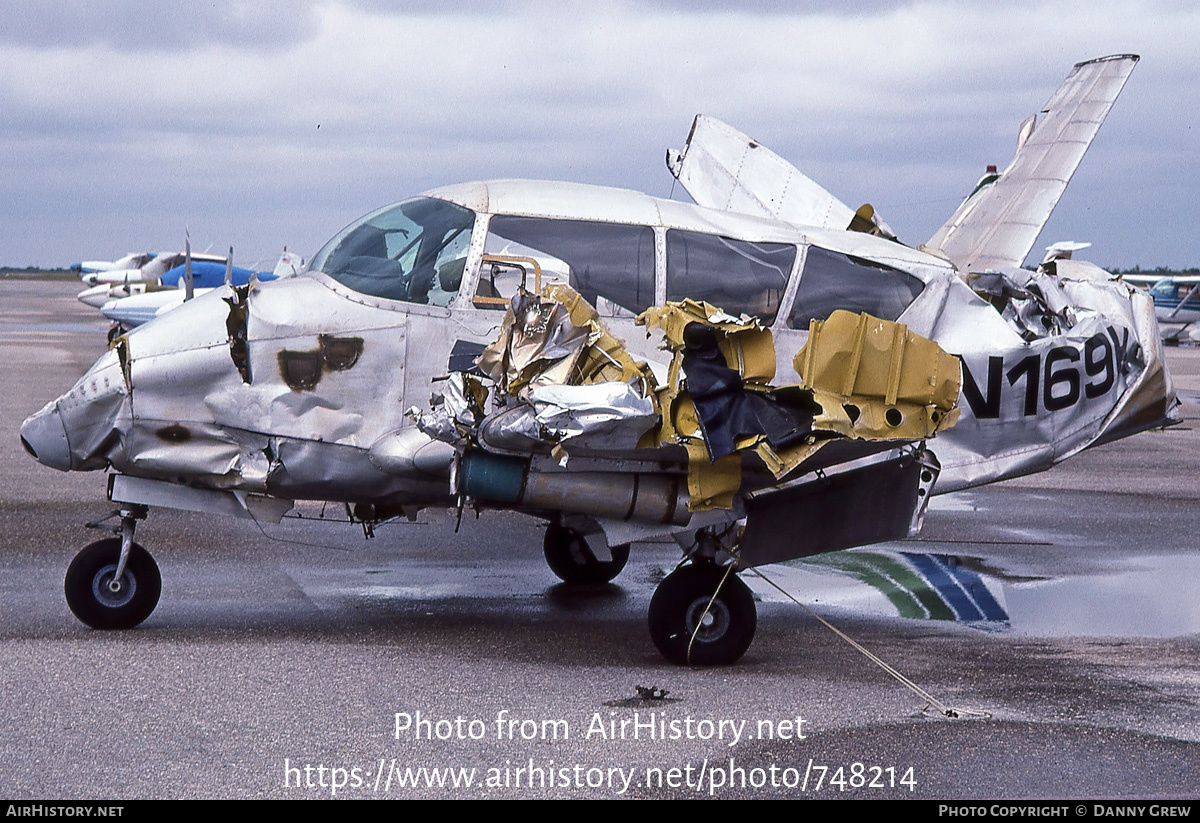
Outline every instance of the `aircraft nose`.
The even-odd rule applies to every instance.
[[[63,471],[69,471],[71,467],[71,456],[64,422],[59,412],[56,402],[51,402],[41,410],[25,420],[20,429],[20,437],[23,446],[34,458],[44,465]]]

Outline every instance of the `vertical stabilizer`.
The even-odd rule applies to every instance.
[[[1137,61],[1139,56],[1125,53],[1078,63],[1038,115],[1025,121],[1020,129],[1017,153],[1009,167],[995,179],[987,180],[961,204],[950,220],[935,233],[926,246],[940,250],[963,271],[979,271],[999,267],[1018,267],[1024,261]]]

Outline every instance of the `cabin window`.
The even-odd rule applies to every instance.
[[[924,287],[922,282],[912,275],[878,263],[816,247],[810,247],[806,255],[797,292],[788,323],[791,328],[807,330],[812,319],[824,320],[834,311],[840,309],[866,313],[890,321],[895,321],[920,293]]]
[[[476,306],[487,307],[486,298],[510,298],[520,282],[519,273],[508,267],[486,265],[488,256],[532,258],[540,265],[542,282],[565,282],[581,294],[604,317],[632,317],[654,304],[654,235],[651,227],[584,221],[494,215],[490,221],[484,249],[485,261],[476,295]],[[526,287],[533,291],[532,281]]]
[[[769,325],[774,319],[796,255],[796,247],[788,244],[741,241],[715,235],[676,230],[666,234],[667,299],[673,302],[689,298],[710,303],[735,316],[743,314],[756,316]]]
[[[1181,282],[1170,279],[1166,279],[1156,282],[1149,290],[1151,295],[1157,300],[1164,300],[1169,308],[1191,296],[1193,300],[1187,300],[1187,308],[1194,308],[1198,305],[1194,295],[1190,295],[1192,291],[1196,287],[1196,283],[1190,280]]]
[[[378,210],[350,225],[331,240],[314,257],[309,269],[323,272],[349,288],[367,295],[413,303],[445,306],[456,296],[460,286],[475,216],[470,210],[445,201],[428,198],[416,198]]]

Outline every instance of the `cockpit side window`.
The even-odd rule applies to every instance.
[[[522,257],[536,260],[541,269],[542,282],[566,282],[595,307],[602,316],[633,316],[654,304],[654,231],[646,226],[571,220],[495,215],[490,220],[484,251],[486,264],[489,255]],[[511,298],[516,283],[494,282],[481,274],[478,296]]]
[[[882,264],[816,247],[810,247],[806,255],[800,281],[788,322],[790,328],[807,330],[812,319],[825,320],[834,310],[845,309],[854,312],[864,312],[889,321],[896,320],[924,288],[924,284],[914,276]]]
[[[366,295],[419,304],[447,305],[459,291],[475,216],[470,210],[445,201],[429,198],[417,198],[381,209],[350,225],[331,240],[314,257],[309,269],[323,272],[349,288]]]
[[[673,301],[689,298],[708,302],[735,316],[742,314],[754,315],[768,325],[774,320],[796,255],[796,246],[789,244],[741,241],[715,235],[671,229],[666,235],[667,299]]]
[[[1181,283],[1170,279],[1163,279],[1155,283],[1149,290],[1150,294],[1156,298],[1160,298],[1170,301],[1178,301],[1188,297],[1194,287],[1194,283],[1190,282]],[[1188,300],[1188,307],[1192,308],[1196,301]]]

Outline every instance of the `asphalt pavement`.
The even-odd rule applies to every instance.
[[[21,420],[69,387],[105,348],[106,323],[74,298],[78,283],[3,279],[0,327],[0,694],[0,796],[14,799],[542,797],[1121,798],[1200,798],[1200,471],[1200,350],[1172,349],[1168,359],[1184,399],[1185,424],[1089,450],[1045,474],[933,499],[921,538],[763,571],[811,610],[799,607],[762,580],[750,580],[760,600],[757,638],[744,658],[731,668],[687,669],[668,664],[655,652],[644,622],[653,587],[679,558],[674,544],[636,545],[626,571],[611,585],[573,589],[558,583],[541,558],[542,529],[535,520],[511,514],[424,512],[416,523],[388,524],[369,540],[334,507],[307,507],[309,518],[270,525],[174,511],[153,511],[136,537],[157,559],[164,580],[160,606],[141,627],[120,633],[90,630],[73,618],[63,598],[63,575],[74,553],[98,536],[83,525],[108,511],[102,473],[62,474],[33,462],[16,438]],[[923,591],[920,578],[954,580],[980,610]],[[833,624],[920,688],[913,691],[817,620],[815,613]]]

